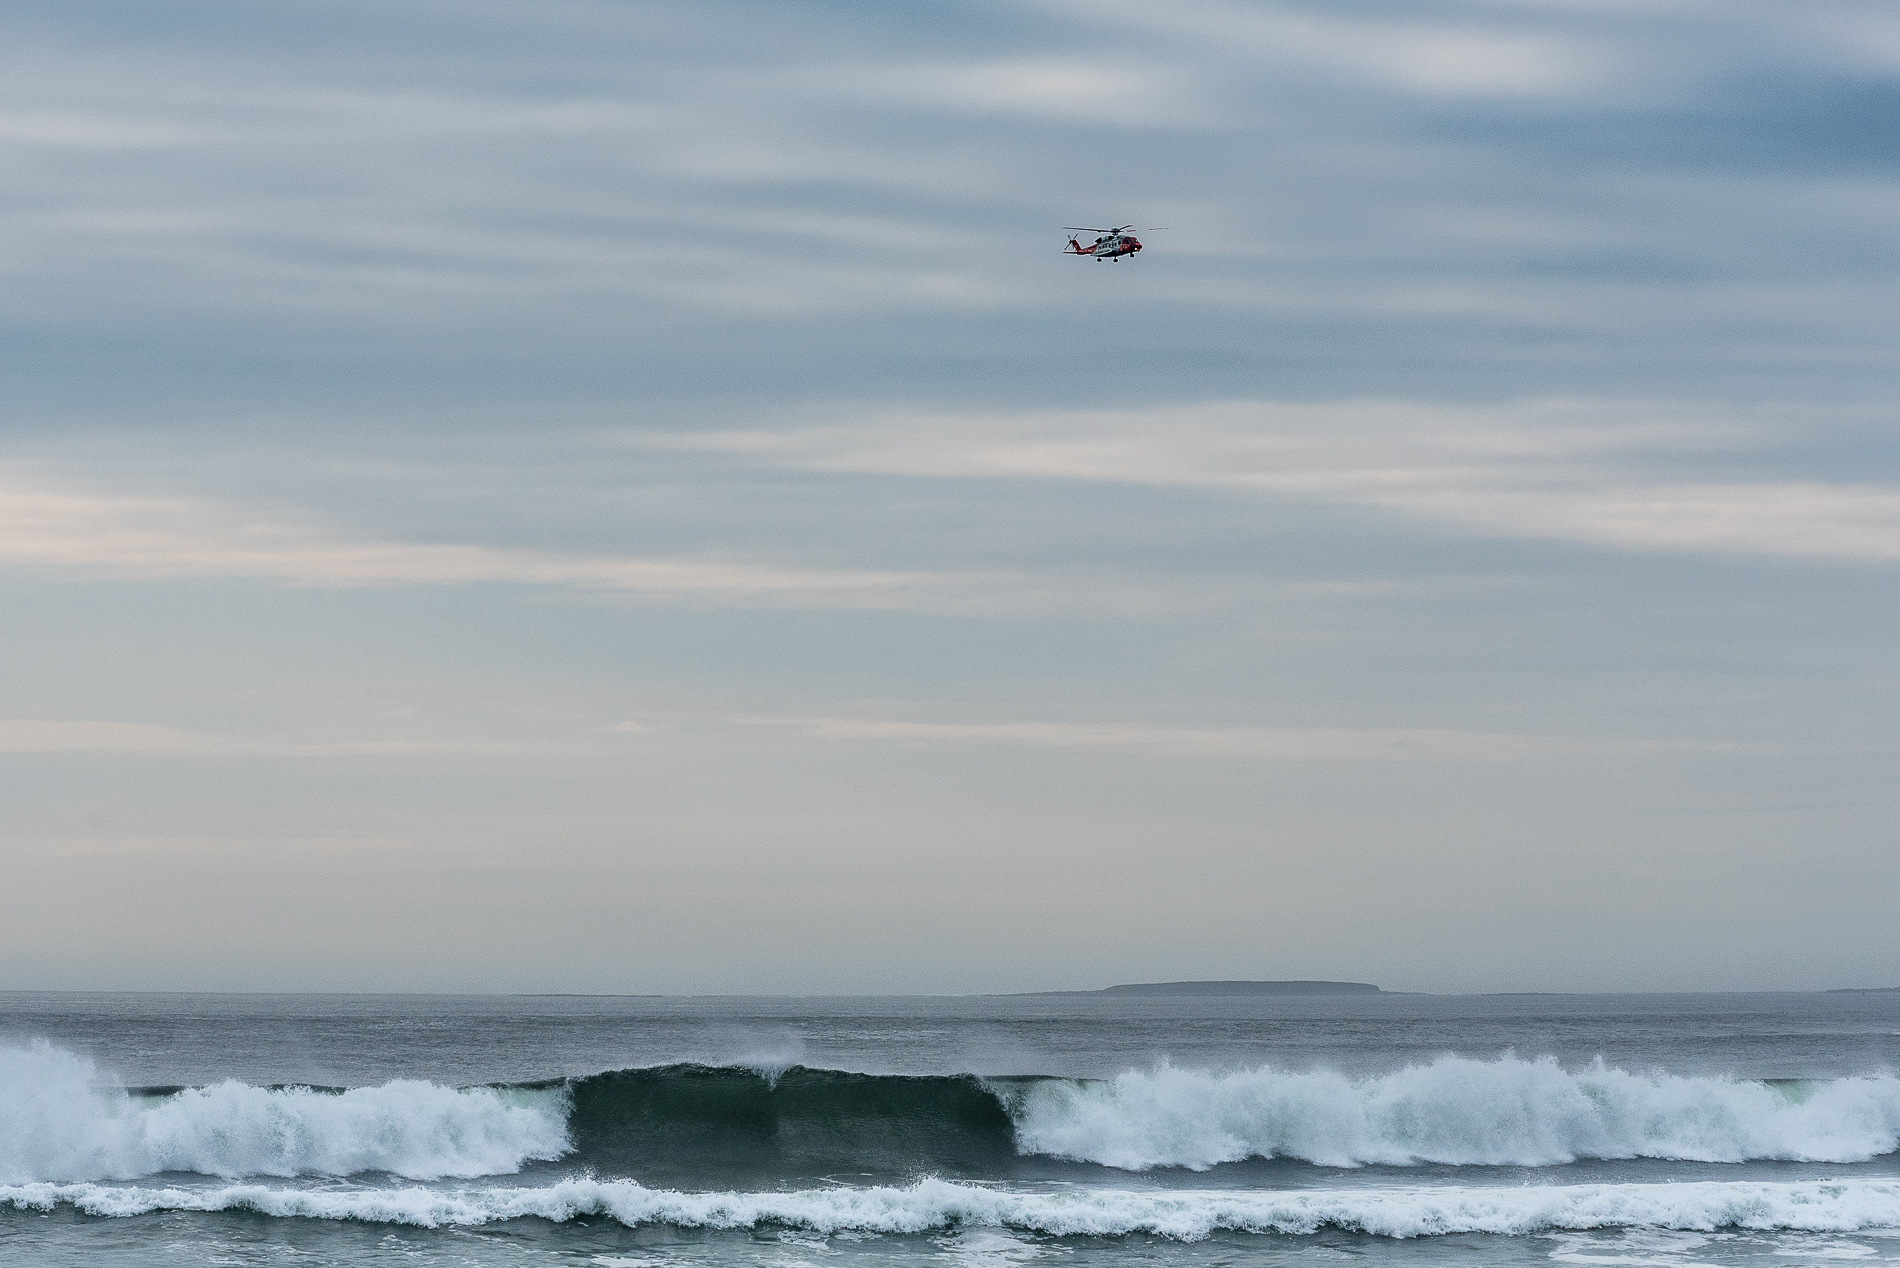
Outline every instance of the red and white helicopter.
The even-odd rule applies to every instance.
[[[1133,226],[1126,225],[1113,229],[1102,229],[1068,226],[1063,228],[1075,232],[1087,232],[1099,234],[1092,246],[1083,247],[1073,235],[1063,253],[1092,257],[1098,260],[1117,260],[1125,256],[1132,256],[1143,249],[1143,244],[1135,237],[1127,232]],[[1157,231],[1151,228],[1143,232]]]

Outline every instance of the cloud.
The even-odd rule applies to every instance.
[[[873,66],[852,65],[795,73],[786,82],[808,91],[842,98],[1099,125],[1146,127],[1208,126],[1219,117],[1210,107],[1195,100],[1185,76],[1174,70],[1071,58],[1067,59],[1003,59],[971,62]]]
[[[175,340],[205,321],[204,347],[288,337],[300,356],[324,343],[301,324],[400,331],[412,352],[432,327],[458,352],[485,326],[506,355],[669,371],[680,321],[758,323],[730,343],[752,369],[793,357],[801,380],[858,373],[861,332],[822,333],[808,318],[862,316],[907,339],[975,364],[1008,317],[1053,329],[1150,304],[1174,309],[1153,330],[1199,348],[1230,338],[1237,310],[1261,321],[1376,322],[1380,329],[1331,339],[1331,354],[1383,346],[1403,322],[1395,363],[1465,369],[1438,344],[1450,331],[1540,345],[1560,327],[1608,352],[1652,336],[1676,344],[1734,341],[1736,313],[1784,321],[1803,297],[1733,288],[1736,278],[1797,272],[1834,227],[1839,191],[1815,187],[1799,207],[1784,193],[1789,155],[1843,148],[1883,154],[1876,102],[1789,129],[1731,102],[1714,116],[1641,114],[1619,89],[1615,111],[1553,109],[1541,99],[1597,82],[1635,46],[1659,83],[1695,80],[1679,54],[1708,46],[1727,82],[1761,64],[1763,19],[1746,8],[1694,17],[1420,5],[1401,20],[1334,16],[1313,5],[1087,2],[955,13],[957,56],[919,29],[754,5],[733,12],[588,6],[585,20],[539,7],[472,11],[425,65],[368,37],[346,59],[243,29],[172,30],[172,38],[79,57],[71,37],[23,43],[0,64],[7,311],[38,328]],[[1055,267],[1056,225],[1098,219],[1173,226],[1166,246],[1109,280]],[[1839,349],[1841,328],[1889,309],[1885,268],[1807,308],[1813,343]],[[1740,142],[1778,165],[1755,189],[1719,188],[1680,176]],[[1577,188],[1581,163],[1674,169],[1676,181]],[[524,77],[504,70],[521,48],[559,49],[566,75]],[[1500,239],[1486,227],[1508,219],[1540,227],[1550,245]],[[1026,358],[1009,372],[1030,382],[1059,358]],[[1252,391],[1242,357],[1223,391]],[[1531,111],[1470,96],[1539,98]],[[1126,128],[1199,129],[1158,139]],[[1724,206],[1723,228],[1711,234],[1705,208]],[[1395,92],[1405,113],[1378,117]],[[1285,332],[1243,335],[1254,348]]]
[[[1040,749],[1136,750],[1175,757],[1275,761],[1337,760],[1490,762],[1545,758],[1690,753],[1746,755],[1783,752],[1781,747],[1746,743],[1511,734],[1447,729],[1228,726],[1210,727],[1064,721],[948,722],[831,716],[690,713],[625,721],[606,728],[606,735],[654,737],[673,729],[776,729],[813,739],[920,745],[995,746]],[[312,758],[453,755],[477,757],[598,752],[595,738],[527,743],[454,740],[375,740],[305,743],[235,737],[139,722],[0,719],[0,754],[100,753],[166,756]]]
[[[1435,95],[1550,97],[1600,82],[1610,61],[1605,50],[1576,35],[1501,24],[1426,18],[1407,22],[1346,19],[1312,15],[1290,6],[1227,3],[1220,0],[1181,0],[1159,7],[1136,0],[1049,0],[1047,6],[1089,21],[1197,42],[1224,56],[1248,56],[1284,64],[1304,62],[1343,70],[1393,89]]]
[[[1320,404],[1238,401],[1140,410],[886,416],[873,421],[769,431],[629,436],[626,444],[726,453],[755,462],[806,470],[950,478],[1046,479],[1203,487],[1388,510],[1489,535],[1550,539],[1619,548],[1870,562],[1900,560],[1900,486],[1790,479],[1684,479],[1679,470],[1685,457],[1705,462],[1772,448],[1778,439],[1765,423],[1709,407],[1669,402],[1529,400],[1484,408],[1378,399]]]
[[[240,738],[137,722],[28,719],[0,719],[0,754],[67,753],[146,754],[168,756],[260,756],[307,757],[430,755],[434,754],[495,755],[582,751],[582,746],[471,741],[397,741],[381,740],[302,744]]]
[[[56,148],[115,150],[165,148],[202,143],[212,138],[206,132],[172,120],[89,111],[41,109],[0,108],[0,143]]]
[[[228,753],[238,751],[242,746],[225,738],[168,727],[131,722],[0,719],[0,753],[103,752],[164,754]]]
[[[725,603],[774,603],[792,606],[905,607],[929,601],[918,596],[936,583],[968,586],[972,579],[905,572],[786,568],[739,562],[558,553],[463,544],[355,540],[319,529],[243,518],[229,508],[201,499],[117,496],[38,489],[0,486],[0,565],[37,568],[96,577],[146,580],[199,577],[255,578],[316,587],[503,582],[577,587],[657,598]]]
[[[281,82],[245,59],[205,66],[73,61],[61,49],[42,56],[58,73],[13,64],[10,88],[0,91],[0,146],[13,160],[5,177],[10,309],[94,324],[103,306],[79,297],[81,277],[111,290],[110,312],[121,320],[148,300],[174,328],[184,308],[250,307],[391,322],[427,313],[459,322],[513,313],[522,302],[639,296],[653,306],[765,315],[845,309],[992,309],[1020,299],[1019,288],[945,265],[958,241],[934,215],[903,217],[824,207],[766,216],[742,190],[763,182],[837,180],[863,187],[921,187],[940,202],[980,178],[976,167],[896,138],[835,138],[815,126],[817,87],[797,88],[798,74],[710,70],[674,93],[637,75],[614,96],[497,87],[485,94],[464,84],[347,90],[307,67],[281,68]],[[846,66],[825,81],[824,95],[858,103],[914,88],[937,113],[994,90],[1035,110],[1148,82],[1135,73],[1077,65],[996,63],[893,74],[882,64]],[[858,253],[845,261],[827,256],[842,228]],[[165,150],[164,161],[121,159],[130,150]]]
[[[453,136],[574,135],[621,139],[640,136],[660,138],[678,121],[661,108],[585,98],[525,101],[418,92],[357,92],[258,88],[155,93],[145,84],[128,108],[113,108],[128,93],[123,82],[62,85],[68,93],[83,86],[103,101],[80,109],[0,103],[0,142],[49,149],[160,149],[205,145],[266,147],[293,144],[312,147],[364,141],[435,140]]]
[[[908,611],[970,615],[1018,615],[1078,611],[1120,616],[1176,615],[1229,605],[1240,593],[1231,579],[1132,575],[1124,568],[1105,572],[1069,568],[1054,574],[1012,569],[893,569],[783,565],[744,558],[745,546],[711,555],[654,557],[598,552],[536,550],[465,542],[420,542],[359,535],[280,509],[254,514],[210,498],[141,496],[57,488],[17,472],[0,480],[0,568],[25,569],[77,580],[253,579],[323,589],[487,583],[553,587],[633,600],[704,607]]]
[[[1686,753],[1763,754],[1783,751],[1775,747],[1742,743],[1528,735],[1444,729],[1275,727],[1252,726],[1204,727],[1050,721],[966,723],[838,717],[738,716],[719,720],[740,725],[791,729],[811,738],[913,744],[998,746],[1051,749],[1112,749],[1142,751],[1183,758],[1230,758],[1269,761],[1436,761],[1491,762],[1524,759]]]
[[[417,851],[419,844],[414,838],[366,836],[229,836],[209,835],[177,836],[123,835],[114,833],[91,836],[26,837],[9,835],[3,838],[10,857],[61,860],[151,858],[184,858],[236,854],[253,866],[261,856],[308,855],[315,866],[335,868],[341,858],[357,857],[388,858],[397,853]],[[467,848],[459,842],[455,849]]]

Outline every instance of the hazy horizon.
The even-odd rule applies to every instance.
[[[1096,995],[1101,991],[1085,988],[1071,989],[953,993],[947,992],[747,993],[670,993],[538,991],[459,992],[287,990],[138,990],[6,988],[0,995],[278,995],[307,996],[338,995],[485,998],[715,999],[882,998],[935,998],[958,999]],[[1900,992],[1900,987],[1852,987],[1778,991],[1764,990],[1583,992],[1526,990],[1482,992],[1446,992],[1379,990],[1379,995],[1461,997],[1556,996],[1778,994],[1874,994]],[[1249,997],[1202,996],[1196,998],[1253,998]]]

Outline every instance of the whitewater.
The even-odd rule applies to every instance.
[[[1112,1190],[1053,1194],[1013,1193],[932,1179],[905,1186],[761,1193],[691,1193],[648,1189],[635,1182],[580,1178],[534,1187],[446,1190],[407,1187],[343,1192],[246,1185],[199,1189],[44,1184],[0,1187],[0,1202],[45,1210],[64,1203],[94,1215],[125,1217],[160,1211],[246,1211],[275,1217],[366,1220],[433,1228],[533,1218],[561,1222],[602,1215],[628,1227],[660,1224],[683,1228],[742,1229],[782,1226],[819,1232],[919,1233],[965,1226],[1012,1228],[1060,1236],[1117,1236],[1141,1232],[1181,1241],[1199,1241],[1218,1231],[1307,1234],[1329,1227],[1401,1239],[1474,1232],[1519,1235],[1544,1231],[1639,1227],[1675,1230],[1758,1229],[1841,1232],[1900,1228],[1900,1181],[1790,1184],[1722,1183],[1311,1191],[1289,1194],[1178,1191],[1161,1194]]]
[[[515,1172],[528,1159],[555,1159],[568,1150],[564,1100],[557,1094],[450,1088],[410,1079],[332,1093],[305,1088],[263,1089],[232,1080],[164,1095],[135,1096],[108,1081],[90,1060],[41,1041],[24,1048],[0,1048],[0,1181],[127,1179],[172,1171],[221,1176],[348,1175],[376,1170],[418,1180]]]
[[[1035,1086],[1024,1098],[1017,1131],[1020,1149],[1136,1170],[1168,1165],[1204,1170],[1220,1163],[1278,1155],[1334,1167],[1417,1164],[1549,1166],[1583,1159],[1653,1158],[1719,1162],[1771,1159],[1862,1162],[1900,1148],[1900,1080],[1890,1075],[1776,1085],[1730,1079],[1631,1073],[1596,1062],[1581,1072],[1564,1071],[1554,1059],[1481,1061],[1447,1057],[1381,1077],[1353,1080],[1332,1072],[1297,1074],[1266,1068],[1217,1075],[1170,1068],[1127,1072],[1106,1083],[1059,1082]]]
[[[1290,1073],[1269,1067],[1225,1073],[1183,1071],[1166,1064],[1103,1081],[1051,1078],[993,1088],[1000,1109],[1011,1117],[1015,1153],[1069,1159],[1131,1172],[1173,1166],[1201,1172],[1223,1162],[1285,1156],[1331,1167],[1420,1164],[1547,1166],[1591,1159],[1656,1158],[1724,1163],[1766,1159],[1859,1163],[1900,1149],[1900,1079],[1890,1075],[1782,1084],[1624,1072],[1598,1063],[1569,1072],[1551,1058],[1528,1061],[1509,1056],[1487,1061],[1448,1057],[1358,1081],[1331,1072]],[[234,1080],[162,1094],[135,1094],[113,1084],[90,1060],[41,1040],[25,1048],[0,1048],[0,1183],[129,1179],[172,1171],[223,1177],[386,1174],[417,1180],[502,1175],[574,1153],[573,1083],[539,1087],[448,1087],[412,1079],[332,1092],[305,1087],[259,1088]],[[777,1084],[785,1071],[730,1070],[734,1082]],[[881,1094],[902,1097],[908,1079],[886,1079]],[[691,1076],[663,1069],[642,1074]]]
[[[15,996],[0,998],[0,1247],[51,1264],[134,1263],[160,1239],[179,1263],[314,1251],[338,1262],[509,1263],[551,1252],[603,1263],[754,1265],[772,1244],[876,1262],[942,1256],[1000,1264],[1052,1253],[1106,1263],[1158,1239],[1180,1257],[1295,1258],[1322,1246],[1376,1259],[1452,1237],[1474,1262],[1736,1263],[1763,1255],[1856,1258],[1900,1255],[1900,1006],[1877,997],[1577,997],[1526,999],[660,1001],[531,999]]]

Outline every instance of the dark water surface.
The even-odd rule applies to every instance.
[[[1089,996],[869,997],[753,997],[292,995],[0,992],[0,1040],[46,1037],[98,1057],[130,1085],[201,1084],[225,1078],[344,1086],[415,1077],[460,1084],[534,1080],[677,1062],[792,1064],[883,1073],[1039,1074],[1103,1078],[1164,1059],[1199,1068],[1275,1065],[1373,1074],[1443,1054],[1553,1056],[1568,1064],[1601,1057],[1611,1065],[1748,1078],[1817,1078],[1900,1069],[1900,993],[1831,994],[1377,996],[1164,998]]]

